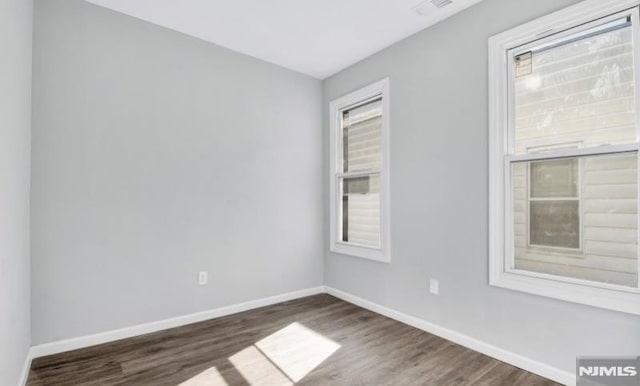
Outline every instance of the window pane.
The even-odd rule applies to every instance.
[[[513,191],[513,247],[514,255],[513,268],[521,270],[632,287],[638,287],[638,157],[636,152],[608,155],[586,156],[575,160],[581,167],[577,198],[563,200],[546,197],[537,198],[529,197],[530,170],[535,170],[534,162],[521,162],[512,165]]]
[[[530,219],[530,244],[532,245],[579,249],[580,246],[579,231],[579,202],[576,200],[547,200],[543,201],[529,201],[530,209],[529,213]]]
[[[583,147],[633,142],[636,138],[635,123],[633,57],[632,52],[632,29],[625,18],[574,35],[549,41],[515,57],[514,86],[515,150],[516,154],[528,153],[533,147],[580,142]]]
[[[536,162],[532,162],[530,168],[531,190],[530,194],[532,198],[571,197],[578,197],[578,159],[562,159]]]
[[[347,178],[343,179],[342,184],[342,229],[341,240],[343,241],[365,246],[376,247],[380,247],[380,180],[379,176],[364,176],[366,177]]]
[[[349,172],[365,170],[375,170],[381,168],[381,146],[382,112],[382,101],[380,98],[364,104],[347,110],[342,111],[343,137],[343,172]]]

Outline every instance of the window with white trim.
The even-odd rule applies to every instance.
[[[638,245],[639,233],[638,159],[639,143],[638,107],[640,42],[638,1],[603,2],[587,0],[576,5],[492,37],[489,41],[490,115],[490,284],[497,286],[640,315],[640,297]]]
[[[330,183],[331,195],[331,250],[335,252],[380,261],[389,261],[389,209],[388,181],[389,103],[388,80],[385,79],[330,102],[331,179]]]

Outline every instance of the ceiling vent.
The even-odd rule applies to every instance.
[[[432,4],[438,8],[442,8],[452,3],[452,0],[430,0],[431,4]]]
[[[424,16],[432,15],[433,13],[438,11],[438,9],[446,6],[452,4],[452,0],[431,0],[427,1],[424,1],[412,8],[418,14]]]

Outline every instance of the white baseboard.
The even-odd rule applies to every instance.
[[[377,304],[334,288],[325,286],[325,291],[329,294],[348,302],[406,324],[438,336],[517,367],[566,385],[576,385],[576,378],[574,374],[508,351],[471,337],[446,328],[403,313]]]
[[[21,377],[19,382],[18,385],[22,386],[26,385],[28,378],[31,366],[31,364],[33,357],[32,348],[30,348],[25,359],[25,360],[21,374]]]
[[[210,310],[177,317],[109,331],[90,335],[33,346],[30,351],[31,358],[36,358],[105,343],[190,324],[266,306],[299,298],[324,293],[324,286],[305,289],[236,304]]]

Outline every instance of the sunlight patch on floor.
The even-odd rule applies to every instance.
[[[185,381],[179,384],[178,386],[228,386],[224,379],[219,372],[214,366]]]
[[[255,346],[292,380],[297,383],[340,348],[339,344],[308,328],[297,322],[296,322],[257,342]]]
[[[285,385],[293,385],[293,382],[284,374],[264,355],[256,347],[252,345],[235,354],[229,358],[230,361],[250,385],[254,386],[261,385],[272,385],[276,386]]]
[[[298,322],[294,322],[228,358],[230,362],[247,383],[253,386],[288,386],[300,381],[341,347],[339,344],[308,328]],[[177,386],[229,386],[216,367],[212,367]]]
[[[250,385],[291,385],[301,380],[315,368],[328,358],[341,347],[339,344],[304,326],[297,321],[287,326],[230,357],[230,361]]]

